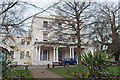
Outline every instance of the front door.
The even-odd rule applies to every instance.
[[[60,61],[64,59],[65,59],[65,51],[63,50],[58,50],[58,61]]]

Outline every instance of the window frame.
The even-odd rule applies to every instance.
[[[30,56],[30,52],[28,51],[26,51],[26,56]]]
[[[43,21],[43,28],[47,28],[48,26],[48,21]]]
[[[21,39],[21,45],[25,45],[25,39]]]
[[[43,41],[47,41],[48,39],[48,34],[44,33],[43,34]]]
[[[27,45],[31,45],[30,44],[30,42],[31,41],[27,41]],[[29,44],[28,43],[29,42]]]
[[[25,55],[25,53],[26,52],[22,51],[20,53],[20,59],[24,59]]]
[[[10,51],[10,58],[13,59],[14,59],[14,51]],[[13,53],[12,54],[12,52],[13,52]]]

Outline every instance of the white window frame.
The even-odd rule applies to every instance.
[[[20,59],[24,59],[25,55],[24,57],[25,54],[24,51],[21,51],[20,54]]]

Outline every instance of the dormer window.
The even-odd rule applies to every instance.
[[[48,22],[47,21],[43,21],[43,27],[46,28],[48,27]]]

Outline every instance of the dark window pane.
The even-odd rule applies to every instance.
[[[58,30],[62,30],[62,23],[58,23]]]
[[[21,45],[25,45],[25,40],[23,38],[21,41]]]
[[[43,50],[43,60],[47,60],[47,50]]]
[[[46,28],[48,27],[48,22],[47,21],[43,21],[43,27]]]
[[[31,44],[30,43],[30,41],[27,41],[27,45]]]
[[[24,52],[22,50],[20,54],[20,59],[24,59]]]
[[[14,51],[10,51],[11,60],[12,59],[14,59]]]

